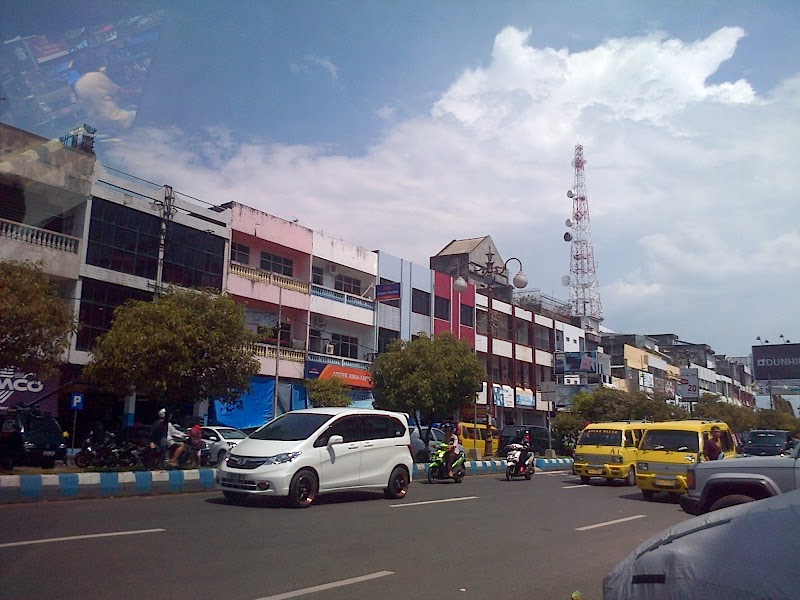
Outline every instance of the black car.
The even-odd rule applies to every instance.
[[[16,465],[40,466],[44,468],[53,468],[56,461],[64,461],[66,457],[66,445],[62,430],[56,419],[49,414],[33,410],[12,410],[0,416],[0,468],[9,470]]]
[[[527,425],[510,425],[503,428],[501,434],[498,453],[502,456],[506,453],[506,448],[510,443],[519,442],[527,435],[529,440],[531,450],[537,455],[544,455],[551,443],[548,438],[548,431],[547,427]],[[556,440],[552,439],[552,448],[557,450]]]
[[[775,456],[792,450],[794,446],[792,432],[781,430],[753,430],[748,433],[745,444],[741,449],[741,453],[755,456]]]

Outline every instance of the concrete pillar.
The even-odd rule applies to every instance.
[[[136,392],[132,391],[125,397],[124,404],[124,410],[123,427],[127,428],[133,426],[135,421]]]

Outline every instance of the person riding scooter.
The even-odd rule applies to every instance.
[[[457,436],[454,432],[452,426],[446,424],[443,430],[444,434],[443,442],[448,444],[448,449],[446,455],[446,466],[448,477],[454,477],[452,466],[457,457],[458,453],[459,441]]]

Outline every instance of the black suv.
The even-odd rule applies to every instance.
[[[57,460],[64,461],[66,457],[66,445],[62,430],[55,418],[48,414],[32,410],[12,410],[0,416],[0,468],[10,470],[15,465],[25,465],[40,466],[44,468],[53,468]]]
[[[510,443],[522,440],[525,435],[529,435],[530,449],[537,455],[544,455],[546,450],[550,447],[548,436],[548,431],[547,427],[527,425],[510,425],[503,428],[501,434],[498,452],[501,455],[506,453],[506,448]],[[552,441],[552,448],[557,449],[555,438]]]

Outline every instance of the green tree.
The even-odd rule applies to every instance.
[[[347,407],[351,402],[351,398],[348,393],[350,388],[348,384],[340,378],[334,377],[329,379],[306,379],[304,384],[309,393],[310,402],[313,407]]]
[[[779,410],[771,409],[760,410],[755,413],[755,424],[754,428],[763,429],[774,429],[792,431],[796,433],[800,433],[800,420],[791,415]]]
[[[742,432],[755,428],[757,421],[757,413],[745,408],[724,402],[720,402],[718,396],[713,394],[703,394],[694,408],[693,414],[698,417],[709,419],[718,419],[723,421],[735,432]]]
[[[617,421],[628,420],[639,420],[662,421],[686,418],[687,414],[683,409],[667,402],[665,398],[659,397],[651,398],[641,392],[628,392],[612,388],[600,387],[590,392],[582,392],[574,396],[572,412],[589,422]]]
[[[42,378],[46,378],[54,374],[69,343],[69,334],[75,330],[74,320],[69,306],[58,294],[57,289],[44,272],[40,263],[9,261],[0,261],[0,367],[13,368],[26,373],[33,373]]]
[[[168,407],[208,399],[218,399],[230,404],[236,404],[241,395],[249,389],[251,377],[259,372],[259,364],[248,347],[254,336],[245,328],[244,309],[228,296],[182,290],[169,292],[150,302],[129,302],[116,309],[111,330],[99,338],[85,372],[90,379],[118,393],[126,393],[132,388]]]
[[[375,407],[418,415],[430,424],[434,421],[450,418],[455,411],[473,403],[475,394],[487,374],[468,344],[458,339],[449,331],[432,338],[424,335],[413,341],[395,340],[386,352],[378,355],[372,366],[373,392],[376,399]]]

